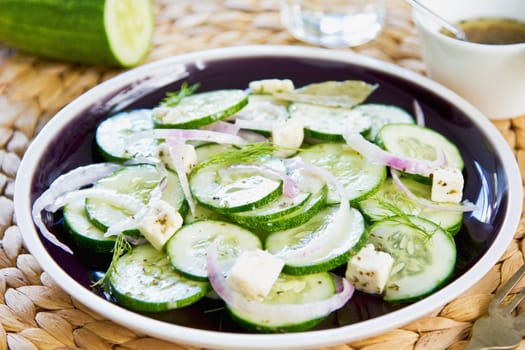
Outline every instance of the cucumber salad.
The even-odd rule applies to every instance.
[[[251,82],[247,88],[199,91],[199,85],[182,84],[180,90],[169,94],[153,108],[134,109],[113,114],[99,124],[95,134],[97,150],[106,161],[79,167],[59,176],[33,204],[33,219],[45,238],[71,254],[76,248],[113,256],[106,272],[97,283],[104,287],[111,300],[126,308],[141,312],[162,312],[186,307],[204,298],[221,299],[233,320],[246,329],[261,332],[303,331],[313,327],[349,301],[356,289],[393,303],[416,300],[441,287],[451,276],[457,263],[454,236],[461,228],[464,212],[474,210],[476,206],[463,199],[463,159],[457,147],[444,136],[426,126],[423,114],[416,101],[412,113],[394,105],[367,103],[368,96],[381,87],[362,81],[325,81],[297,87],[288,79],[266,79]],[[67,245],[48,229],[44,217],[57,211],[70,238]]]

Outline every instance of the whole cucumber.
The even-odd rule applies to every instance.
[[[111,65],[128,67],[137,65],[145,58],[150,50],[154,28],[153,6],[150,0],[0,0],[0,40],[11,46],[27,53],[55,59],[82,63]]]

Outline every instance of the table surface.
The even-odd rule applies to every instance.
[[[0,324],[0,349],[166,349],[198,349],[184,344],[174,344],[135,333],[97,315],[61,290],[41,268],[25,248],[14,216],[13,201],[14,181],[20,161],[29,142],[55,113],[66,104],[93,86],[121,72],[117,69],[55,62],[19,53],[0,43]],[[219,0],[189,1],[154,0],[157,23],[153,48],[147,62],[178,54],[205,49],[248,44],[274,44],[307,45],[293,38],[280,24],[277,0]],[[499,262],[476,285],[459,297],[430,315],[398,329],[394,329],[374,337],[329,348],[334,350],[363,349],[463,349],[468,341],[473,322],[485,313],[492,294],[515,271],[524,263],[525,247],[525,222],[523,218],[513,240]],[[424,75],[425,69],[421,59],[417,35],[411,20],[410,9],[400,0],[389,0],[386,27],[378,39],[353,50],[358,53],[396,64]],[[521,172],[525,174],[525,115],[494,122],[515,153]],[[518,348],[525,349],[525,339]]]

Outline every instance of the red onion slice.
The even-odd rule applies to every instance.
[[[243,313],[257,315],[258,318],[269,319],[277,319],[289,324],[304,322],[304,321],[323,317],[344,306],[352,296],[354,291],[353,285],[347,280],[338,276],[332,275],[337,286],[336,293],[331,298],[313,302],[301,304],[272,304],[249,299],[229,286],[226,280],[227,272],[221,270],[219,266],[218,251],[218,242],[214,241],[208,248],[206,261],[208,276],[211,284],[216,293],[221,297],[228,306],[234,310],[238,310]]]
[[[213,131],[216,132],[229,134],[233,135],[237,135],[239,131],[240,127],[236,124],[231,123],[222,121],[218,121],[203,127],[203,130]]]
[[[110,189],[94,188],[88,188],[86,189],[76,190],[67,193],[59,197],[52,203],[46,205],[44,209],[49,212],[55,212],[62,207],[73,201],[88,198],[100,199],[132,212],[137,212],[143,207],[143,203],[137,200],[133,197],[127,194],[123,194]]]
[[[62,175],[55,179],[48,189],[41,194],[35,201],[32,208],[32,216],[35,224],[45,239],[67,252],[73,254],[72,250],[66,245],[59,241],[55,235],[48,230],[42,218],[42,212],[47,207],[52,205],[61,196],[67,193],[91,184],[115,171],[122,166],[112,163],[96,163],[74,169],[69,172]]]
[[[238,136],[232,134],[208,130],[190,129],[157,129],[150,131],[153,137],[158,138],[175,138],[185,140],[212,142],[223,144],[244,145],[248,144],[246,140]],[[139,134],[148,133],[147,131],[138,133]]]
[[[196,205],[192,195],[190,187],[188,178],[186,173],[186,169],[182,155],[182,147],[185,143],[183,141],[172,136],[171,136],[167,138],[168,146],[169,144],[170,157],[172,158],[175,168],[177,174],[185,197],[192,215],[196,214],[195,213],[195,209]]]
[[[425,126],[425,118],[424,113],[421,106],[416,99],[415,101],[414,99],[413,106],[413,107],[416,119],[416,124],[420,126]]]
[[[325,234],[321,236],[317,237],[301,248],[292,250],[286,249],[276,255],[288,262],[304,259],[306,257],[315,256],[323,251],[330,246],[327,242],[332,242],[337,240],[340,235],[344,234],[347,224],[350,219],[350,207],[348,194],[346,190],[339,180],[329,171],[309,163],[308,163],[297,157],[290,159],[287,163],[287,167],[306,170],[330,184],[334,187],[339,195],[340,199],[339,207],[331,222],[329,222],[324,230]]]
[[[360,153],[365,157],[379,164],[385,165],[404,172],[412,174],[418,174],[423,176],[430,177],[436,168],[445,166],[446,160],[443,156],[435,161],[431,161],[411,158],[395,155],[382,149],[373,143],[366,140],[361,134],[345,131],[343,134],[344,139],[349,146]]]

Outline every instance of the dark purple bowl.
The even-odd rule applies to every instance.
[[[488,120],[465,101],[447,89],[424,77],[388,64],[347,53],[309,48],[281,46],[250,46],[198,52],[153,63],[124,73],[94,88],[70,104],[49,122],[28,149],[20,167],[15,190],[16,214],[27,246],[45,270],[51,274],[62,288],[88,306],[106,317],[126,326],[160,338],[200,346],[234,349],[279,347],[289,349],[321,346],[342,343],[366,337],[407,323],[428,313],[453,299],[480,279],[504,252],[517,227],[521,212],[522,198],[521,177],[513,155],[504,139]],[[424,111],[427,125],[445,135],[457,145],[465,161],[465,198],[478,205],[480,209],[465,214],[463,227],[455,238],[458,248],[458,264],[453,278],[448,284],[424,299],[408,304],[389,304],[376,297],[357,293],[346,306],[334,314],[312,331],[289,334],[249,334],[232,322],[226,312],[205,312],[221,306],[219,302],[207,299],[185,309],[155,314],[141,314],[126,310],[106,299],[103,294],[91,287],[93,281],[108,263],[108,257],[102,255],[94,259],[92,254],[76,250],[75,255],[71,255],[42,239],[32,223],[30,206],[58,175],[81,165],[100,161],[94,146],[94,131],[100,121],[117,111],[157,105],[167,92],[178,90],[183,82],[201,84],[200,91],[224,88],[246,88],[250,81],[264,78],[290,78],[298,86],[318,81],[357,79],[380,85],[366,102],[393,104],[411,111],[414,100],[418,101]],[[57,224],[53,229],[64,242],[70,243]]]

